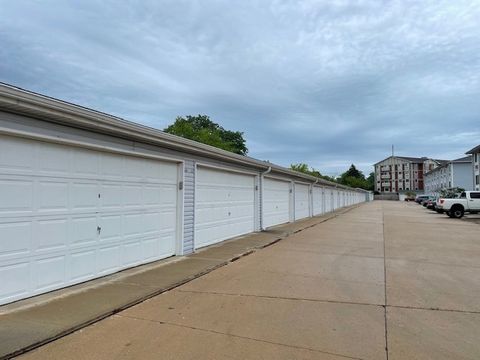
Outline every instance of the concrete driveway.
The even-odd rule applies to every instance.
[[[177,288],[24,355],[23,359],[323,359],[480,359],[480,228],[478,224],[448,218],[410,203],[376,201],[357,208],[328,221],[305,230]]]

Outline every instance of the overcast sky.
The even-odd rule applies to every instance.
[[[440,0],[357,1],[329,0],[318,1],[218,0],[56,1],[0,0],[0,80],[11,84],[162,129],[180,115],[206,114],[226,128],[245,132],[250,156],[287,166],[292,163],[305,162],[328,175],[340,174],[353,162],[367,174],[372,170],[371,165],[389,155],[394,143],[397,155],[456,158],[480,142],[480,1]]]

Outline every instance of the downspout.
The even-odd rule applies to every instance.
[[[271,172],[272,168],[270,165],[267,170],[265,172],[261,173],[261,175],[262,177],[267,174]]]
[[[261,178],[260,176],[261,183],[260,192],[260,196],[261,202],[260,200],[261,205],[260,212],[260,227],[261,231],[264,231],[265,229],[263,225],[263,221],[264,201],[264,176],[272,171],[272,167],[270,165],[267,170],[261,173]]]

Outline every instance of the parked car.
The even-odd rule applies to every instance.
[[[416,201],[416,197],[413,195],[406,195],[404,201],[410,202],[411,201]]]
[[[429,195],[417,195],[415,198],[415,202],[418,202],[416,203],[421,204],[422,201],[429,198]]]
[[[427,206],[428,202],[437,199],[433,196],[429,195],[428,197],[421,201],[421,206],[422,204],[425,208]]]
[[[447,215],[453,218],[459,218],[463,217],[465,213],[475,214],[480,212],[480,191],[466,191],[462,192],[458,198],[441,198],[439,201],[439,207],[444,210]]]
[[[441,206],[440,202],[441,198],[438,198],[435,203],[435,210],[436,212],[441,214],[444,213],[443,207]]]
[[[436,199],[431,199],[427,201],[426,206],[427,209],[434,210],[436,209]]]

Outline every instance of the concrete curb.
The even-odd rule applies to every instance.
[[[37,339],[32,339],[29,344],[21,344],[15,345],[0,350],[0,360],[13,358],[56,340],[97,322],[158,295],[176,288],[228,264],[238,260],[255,252],[266,248],[297,233],[337,217],[361,206],[361,203],[334,212],[275,227],[264,232],[251,234],[239,238],[226,241],[185,257],[184,259],[131,276],[127,276],[122,280],[118,281],[118,284],[128,284],[129,278],[138,277],[144,275],[151,275],[155,272],[161,273],[177,266],[184,261],[193,260],[210,260],[211,264],[199,270],[183,275],[179,275],[177,279],[152,291],[148,291],[142,295],[113,306],[109,309],[98,314],[86,315],[86,319],[78,323],[73,322],[67,325],[57,325],[58,329]],[[54,299],[43,305],[0,315],[0,321],[5,318],[23,328],[17,329],[18,335],[28,336],[28,329],[33,322],[40,324],[42,320],[35,319],[36,311],[43,306],[55,307],[55,301],[61,301],[68,303],[69,298],[79,294],[75,294],[59,299]],[[227,254],[221,254],[225,259],[208,258],[208,251],[213,252],[226,247]],[[106,282],[91,290],[87,290],[92,292],[91,296],[94,301],[95,290],[116,282]],[[261,235],[268,235],[272,234],[272,238],[261,239]],[[26,312],[30,312],[32,319],[24,316]],[[286,229],[277,235],[275,235],[276,231]],[[229,246],[234,247],[228,255]],[[72,312],[75,304],[70,304]],[[150,288],[144,284],[142,288]],[[253,246],[248,242],[253,240]],[[258,244],[254,244],[257,236],[257,240]],[[240,244],[247,241],[247,244]]]

